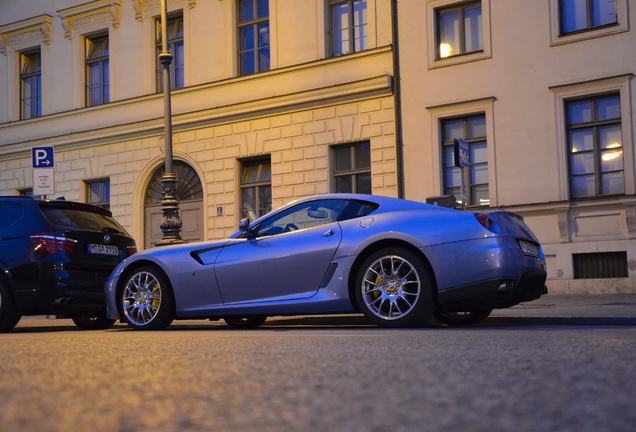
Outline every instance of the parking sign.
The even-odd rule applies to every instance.
[[[33,196],[43,196],[50,195],[55,193],[54,159],[54,154],[53,147],[32,147],[32,154],[33,180]]]
[[[35,168],[54,168],[54,152],[53,147],[32,147],[32,166],[35,170]]]

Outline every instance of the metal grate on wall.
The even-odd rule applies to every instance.
[[[620,252],[584,253],[572,255],[573,261],[574,279],[614,278],[624,278],[628,277],[628,272],[627,253],[624,251]]]

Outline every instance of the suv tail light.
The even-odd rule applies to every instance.
[[[128,245],[126,249],[126,256],[129,257],[133,255],[137,252],[137,249],[136,244],[132,244],[134,245]]]
[[[35,252],[42,255],[56,254],[60,252],[67,252],[76,249],[78,245],[78,241],[73,239],[57,236],[53,233],[40,233],[29,237],[29,241]]]

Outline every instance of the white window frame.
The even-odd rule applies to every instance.
[[[91,108],[87,105],[86,86],[86,39],[100,33],[108,34],[109,48],[109,102],[116,101],[116,77],[115,73],[116,57],[116,40],[114,30],[118,28],[120,23],[120,12],[121,0],[97,0],[88,3],[57,11],[62,21],[62,26],[65,31],[64,37],[72,41],[73,51],[72,61],[73,67],[74,98],[73,103],[74,108]],[[108,104],[100,104],[92,106],[96,108]]]
[[[481,0],[482,16],[482,26],[483,50],[477,52],[437,59],[437,50],[436,46],[437,40],[437,29],[436,10],[442,8],[470,1],[467,0],[459,2],[456,0],[427,0],[426,8],[427,24],[428,31],[427,34],[428,41],[427,45],[428,63],[428,68],[431,69],[445,67],[492,58],[491,28],[490,17],[490,0]]]
[[[432,142],[436,143],[437,151],[432,154],[432,166],[434,183],[433,188],[441,192],[444,188],[444,184],[443,180],[444,172],[442,165],[443,159],[442,155],[443,149],[443,140],[442,121],[454,117],[464,117],[476,114],[484,114],[486,123],[486,136],[488,160],[488,183],[489,189],[490,207],[497,207],[499,204],[498,197],[496,147],[494,123],[494,97],[490,97],[472,101],[460,102],[438,106],[428,107],[427,108],[431,115],[431,120]]]
[[[560,35],[560,10],[559,6],[560,0],[549,0],[550,14],[550,46],[556,46],[596,38],[614,34],[628,31],[627,0],[616,0],[617,25],[602,27],[597,29],[583,30],[572,34]]]
[[[567,124],[566,109],[566,101],[571,99],[589,96],[590,97],[605,93],[620,93],[622,139],[623,137],[625,195],[632,195],[636,193],[635,183],[634,146],[632,134],[632,126],[634,119],[629,116],[632,111],[631,105],[630,82],[634,76],[630,74],[579,83],[567,84],[550,88],[554,95],[554,106],[556,118],[556,149],[558,168],[558,181],[559,200],[565,201],[570,200],[569,186],[570,178],[568,159]],[[596,198],[603,199],[603,195]]]
[[[51,43],[53,17],[49,15],[41,15],[15,23],[11,23],[0,27],[0,55],[6,55],[8,62],[7,82],[2,84],[7,86],[8,111],[6,119],[0,119],[0,122],[21,120],[20,83],[21,73],[20,69],[21,63],[20,57],[22,52],[39,48],[42,71],[41,75],[42,95],[42,116],[47,115],[47,77],[48,51],[46,47]]]

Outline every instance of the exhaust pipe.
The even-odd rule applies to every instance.
[[[55,299],[53,303],[56,305],[64,306],[65,305],[72,304],[74,300],[74,298],[72,297],[62,297]]]

